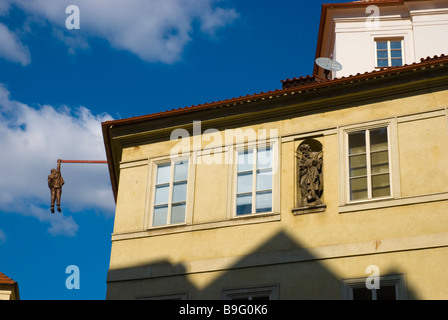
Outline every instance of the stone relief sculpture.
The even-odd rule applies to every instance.
[[[310,144],[306,143],[302,143],[299,147],[297,152],[298,176],[298,207],[300,208],[307,207],[311,207],[323,205],[322,201],[323,187],[323,176],[322,172],[323,160],[323,155],[321,150],[312,150]]]

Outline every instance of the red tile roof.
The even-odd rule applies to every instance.
[[[15,283],[17,282],[12,279],[8,277],[2,273],[0,271],[0,284],[17,284]]]
[[[317,75],[310,76],[308,75],[304,77],[302,75],[298,78],[295,77],[291,79],[281,80],[283,89],[298,87],[311,84],[316,84],[328,81],[330,81]]]
[[[406,71],[411,71],[416,68],[423,68],[431,65],[446,64],[448,61],[448,55],[442,54],[438,56],[422,58],[421,61],[408,65],[383,68],[361,74],[346,76],[329,80],[324,79],[316,75],[289,79],[281,81],[283,84],[283,88],[270,91],[252,94],[201,104],[183,107],[145,115],[103,122],[103,129],[112,125],[116,126],[150,120],[158,118],[167,117],[189,112],[246,103],[258,101],[275,96],[280,96],[294,92],[298,87],[300,90],[315,89],[319,89],[338,84],[362,80],[367,80],[378,76],[389,75]]]
[[[419,69],[423,70],[428,67],[432,68],[438,66],[448,65],[448,55],[442,54],[440,56],[428,57],[423,59],[418,63],[400,66],[383,68],[375,71],[327,80],[315,75],[284,80],[282,89],[243,96],[233,98],[224,100],[164,111],[146,115],[129,118],[107,121],[102,123],[103,136],[109,168],[113,192],[116,200],[117,190],[118,186],[114,169],[115,165],[112,156],[110,141],[109,128],[116,126],[134,124],[144,121],[149,121],[188,113],[216,108],[227,107],[260,101],[274,99],[292,94],[305,92],[350,83],[385,77],[406,72],[411,72]]]

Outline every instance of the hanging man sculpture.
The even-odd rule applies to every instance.
[[[61,203],[61,199],[62,187],[65,183],[60,171],[61,164],[61,160],[59,158],[57,161],[57,169],[51,169],[51,173],[48,177],[48,185],[50,189],[51,193],[51,212],[54,213],[54,209],[55,201],[56,199],[57,209],[60,213],[61,212],[60,203]]]
[[[303,144],[299,146],[298,169],[298,180],[301,197],[299,206],[302,207],[321,205],[322,203],[321,199],[323,190],[322,171],[322,167],[323,161],[321,152],[317,152],[312,150],[309,144]]]

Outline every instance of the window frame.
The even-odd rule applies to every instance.
[[[398,163],[398,150],[396,124],[396,118],[392,119],[389,119],[371,122],[363,124],[357,124],[339,128],[339,157],[340,161],[339,170],[339,183],[340,187],[339,198],[340,205],[347,205],[382,201],[399,198],[400,196],[399,172]],[[388,148],[389,174],[389,178],[390,194],[387,196],[371,197],[371,187],[370,159],[367,163],[368,175],[370,172],[370,176],[368,179],[368,198],[353,200],[351,200],[350,193],[349,153],[348,139],[349,134],[369,130],[379,129],[380,128],[387,127],[388,137]],[[366,149],[366,162],[370,155],[367,157],[367,147]]]
[[[400,41],[401,49],[401,58],[402,62],[401,66],[405,65],[405,54],[404,37],[375,37],[374,40],[374,49],[375,63],[374,61],[375,68],[385,68],[392,67],[392,55],[391,53],[393,49],[391,49],[391,42],[393,42]],[[379,66],[378,61],[378,42],[387,42],[387,62],[388,60],[387,66]]]
[[[250,217],[255,217],[259,216],[276,214],[280,212],[280,162],[279,157],[280,155],[278,137],[261,142],[251,142],[233,146],[233,152],[232,161],[233,168],[231,171],[232,176],[231,200],[230,219],[242,219]],[[256,189],[255,176],[253,173],[252,187],[252,209],[250,213],[237,215],[237,189],[238,167],[238,153],[249,149],[258,150],[260,148],[271,147],[272,157],[272,196],[271,211],[261,212],[256,213],[256,204],[255,199],[257,190]],[[253,163],[252,173],[256,172],[257,168],[254,169],[256,162]],[[253,154],[255,160],[255,151]]]
[[[372,300],[377,300],[376,290],[381,290],[381,287],[387,285],[385,286],[395,285],[395,300],[407,300],[406,280],[404,274],[397,274],[395,275],[387,275],[379,277],[379,289],[372,288]],[[361,278],[343,279],[341,286],[341,296],[342,300],[353,300],[353,289],[360,288],[366,288],[366,283],[367,277],[363,277]]]
[[[147,217],[146,222],[146,229],[154,229],[176,227],[191,224],[192,222],[192,215],[194,191],[194,175],[195,167],[191,155],[186,156],[174,157],[167,156],[154,159],[150,159],[149,164],[150,169],[149,172],[149,194],[146,208],[147,212],[145,216]],[[173,164],[184,160],[188,160],[187,188],[186,192],[185,209],[185,217],[184,222],[174,223],[170,223],[170,220],[172,212],[172,194],[174,183],[173,179],[174,169]],[[170,163],[170,182],[168,206],[167,220],[166,224],[154,226],[154,212],[156,189],[157,169],[159,165],[167,164]]]
[[[392,198],[392,187],[391,164],[390,139],[390,130],[389,126],[381,126],[377,127],[369,128],[359,130],[355,130],[350,132],[346,132],[345,135],[346,150],[347,150],[346,159],[347,177],[346,175],[347,197],[347,202],[354,202],[370,200],[375,199],[388,198]],[[376,174],[372,172],[372,162],[371,158],[374,151],[371,150],[371,131],[378,129],[382,129],[385,128],[387,132],[387,145],[388,159],[389,189],[390,191],[388,196],[383,196],[373,197],[373,189],[372,182],[373,178]],[[350,177],[350,155],[348,151],[350,147],[349,144],[349,135],[357,133],[365,133],[365,144],[366,172],[365,176],[367,180],[367,197],[365,198],[352,200],[351,198],[352,192],[350,187],[353,179],[359,178],[359,176],[354,177]]]
[[[269,295],[269,300],[279,300],[279,290],[278,285],[272,285],[270,286],[250,287],[246,288],[232,289],[227,289],[223,290],[222,295],[222,300],[234,300],[239,298],[248,297],[248,300],[252,300],[253,296]]]

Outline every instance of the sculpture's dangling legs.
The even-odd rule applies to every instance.
[[[56,189],[56,193],[57,209],[60,213],[61,212],[60,203],[61,205],[61,200],[62,188],[58,188]]]
[[[56,193],[54,188],[53,188],[49,190],[51,190],[51,212],[54,213],[55,211],[54,212],[54,208]]]
[[[60,213],[61,211],[60,205],[61,203],[61,198],[62,188],[52,188],[51,191],[51,212],[53,213],[55,212],[54,207],[55,207],[55,203],[56,201],[57,209]]]

